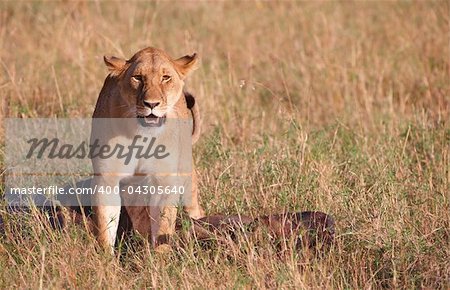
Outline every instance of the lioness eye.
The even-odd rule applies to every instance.
[[[132,78],[133,80],[138,82],[142,82],[142,76],[140,75],[134,75],[136,76],[132,76]]]
[[[167,82],[171,80],[171,76],[169,75],[163,75],[162,80],[162,82]]]

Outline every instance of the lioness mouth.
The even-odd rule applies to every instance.
[[[153,114],[151,114],[147,116],[138,116],[138,119],[142,126],[145,127],[160,127],[165,121],[166,116],[159,117]]]

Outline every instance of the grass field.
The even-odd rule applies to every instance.
[[[450,288],[450,52],[449,48],[450,8],[448,1],[294,2],[112,2],[0,2],[0,117],[90,117],[107,71],[102,60],[104,54],[126,57],[147,46],[161,47],[174,57],[197,51],[203,59],[200,68],[187,82],[189,90],[197,97],[203,117],[203,136],[193,149],[200,176],[201,202],[208,214],[221,213],[266,214],[284,211],[321,210],[334,216],[337,226],[336,242],[329,255],[320,260],[299,256],[279,258],[267,244],[259,252],[243,242],[242,249],[226,246],[206,252],[195,245],[163,256],[145,250],[121,262],[96,250],[94,240],[82,229],[72,227],[62,233],[49,231],[32,215],[24,224],[26,235],[19,238],[10,232],[0,240],[0,287],[38,288],[76,287],[115,288],[336,288],[340,289],[393,288]],[[12,228],[17,222],[12,218],[6,222]]]

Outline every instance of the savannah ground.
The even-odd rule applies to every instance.
[[[105,2],[61,3],[31,2],[0,2],[0,113],[2,117],[90,117],[107,71],[102,60],[104,54],[129,57],[138,50],[150,45],[164,49],[174,57],[198,51],[202,58],[202,65],[187,82],[189,90],[197,97],[203,116],[203,136],[193,149],[200,176],[201,202],[207,213],[240,213],[254,216],[285,211],[321,210],[334,216],[337,226],[336,242],[329,255],[319,261],[304,254],[280,258],[267,243],[256,250],[244,240],[239,246],[223,246],[207,251],[193,243],[184,249],[162,256],[146,250],[119,261],[97,250],[93,238],[82,229],[73,226],[62,232],[51,231],[40,223],[35,216],[27,217],[20,236],[14,233],[15,217],[6,218],[7,233],[0,241],[0,287],[37,288],[86,287],[231,288],[392,288],[450,288],[450,128],[449,1],[391,2],[227,2]]]

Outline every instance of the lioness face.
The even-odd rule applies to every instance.
[[[129,107],[131,114],[138,118],[143,126],[150,127],[154,127],[161,126],[167,116],[172,117],[176,117],[176,104],[182,95],[184,80],[188,73],[196,68],[197,58],[196,54],[189,56],[185,56],[176,60],[172,60],[167,54],[160,50],[153,48],[147,48],[135,54],[131,59],[127,61],[116,58],[109,58],[105,57],[105,62],[110,69],[112,74],[116,74],[119,78],[119,87],[121,96]]]

